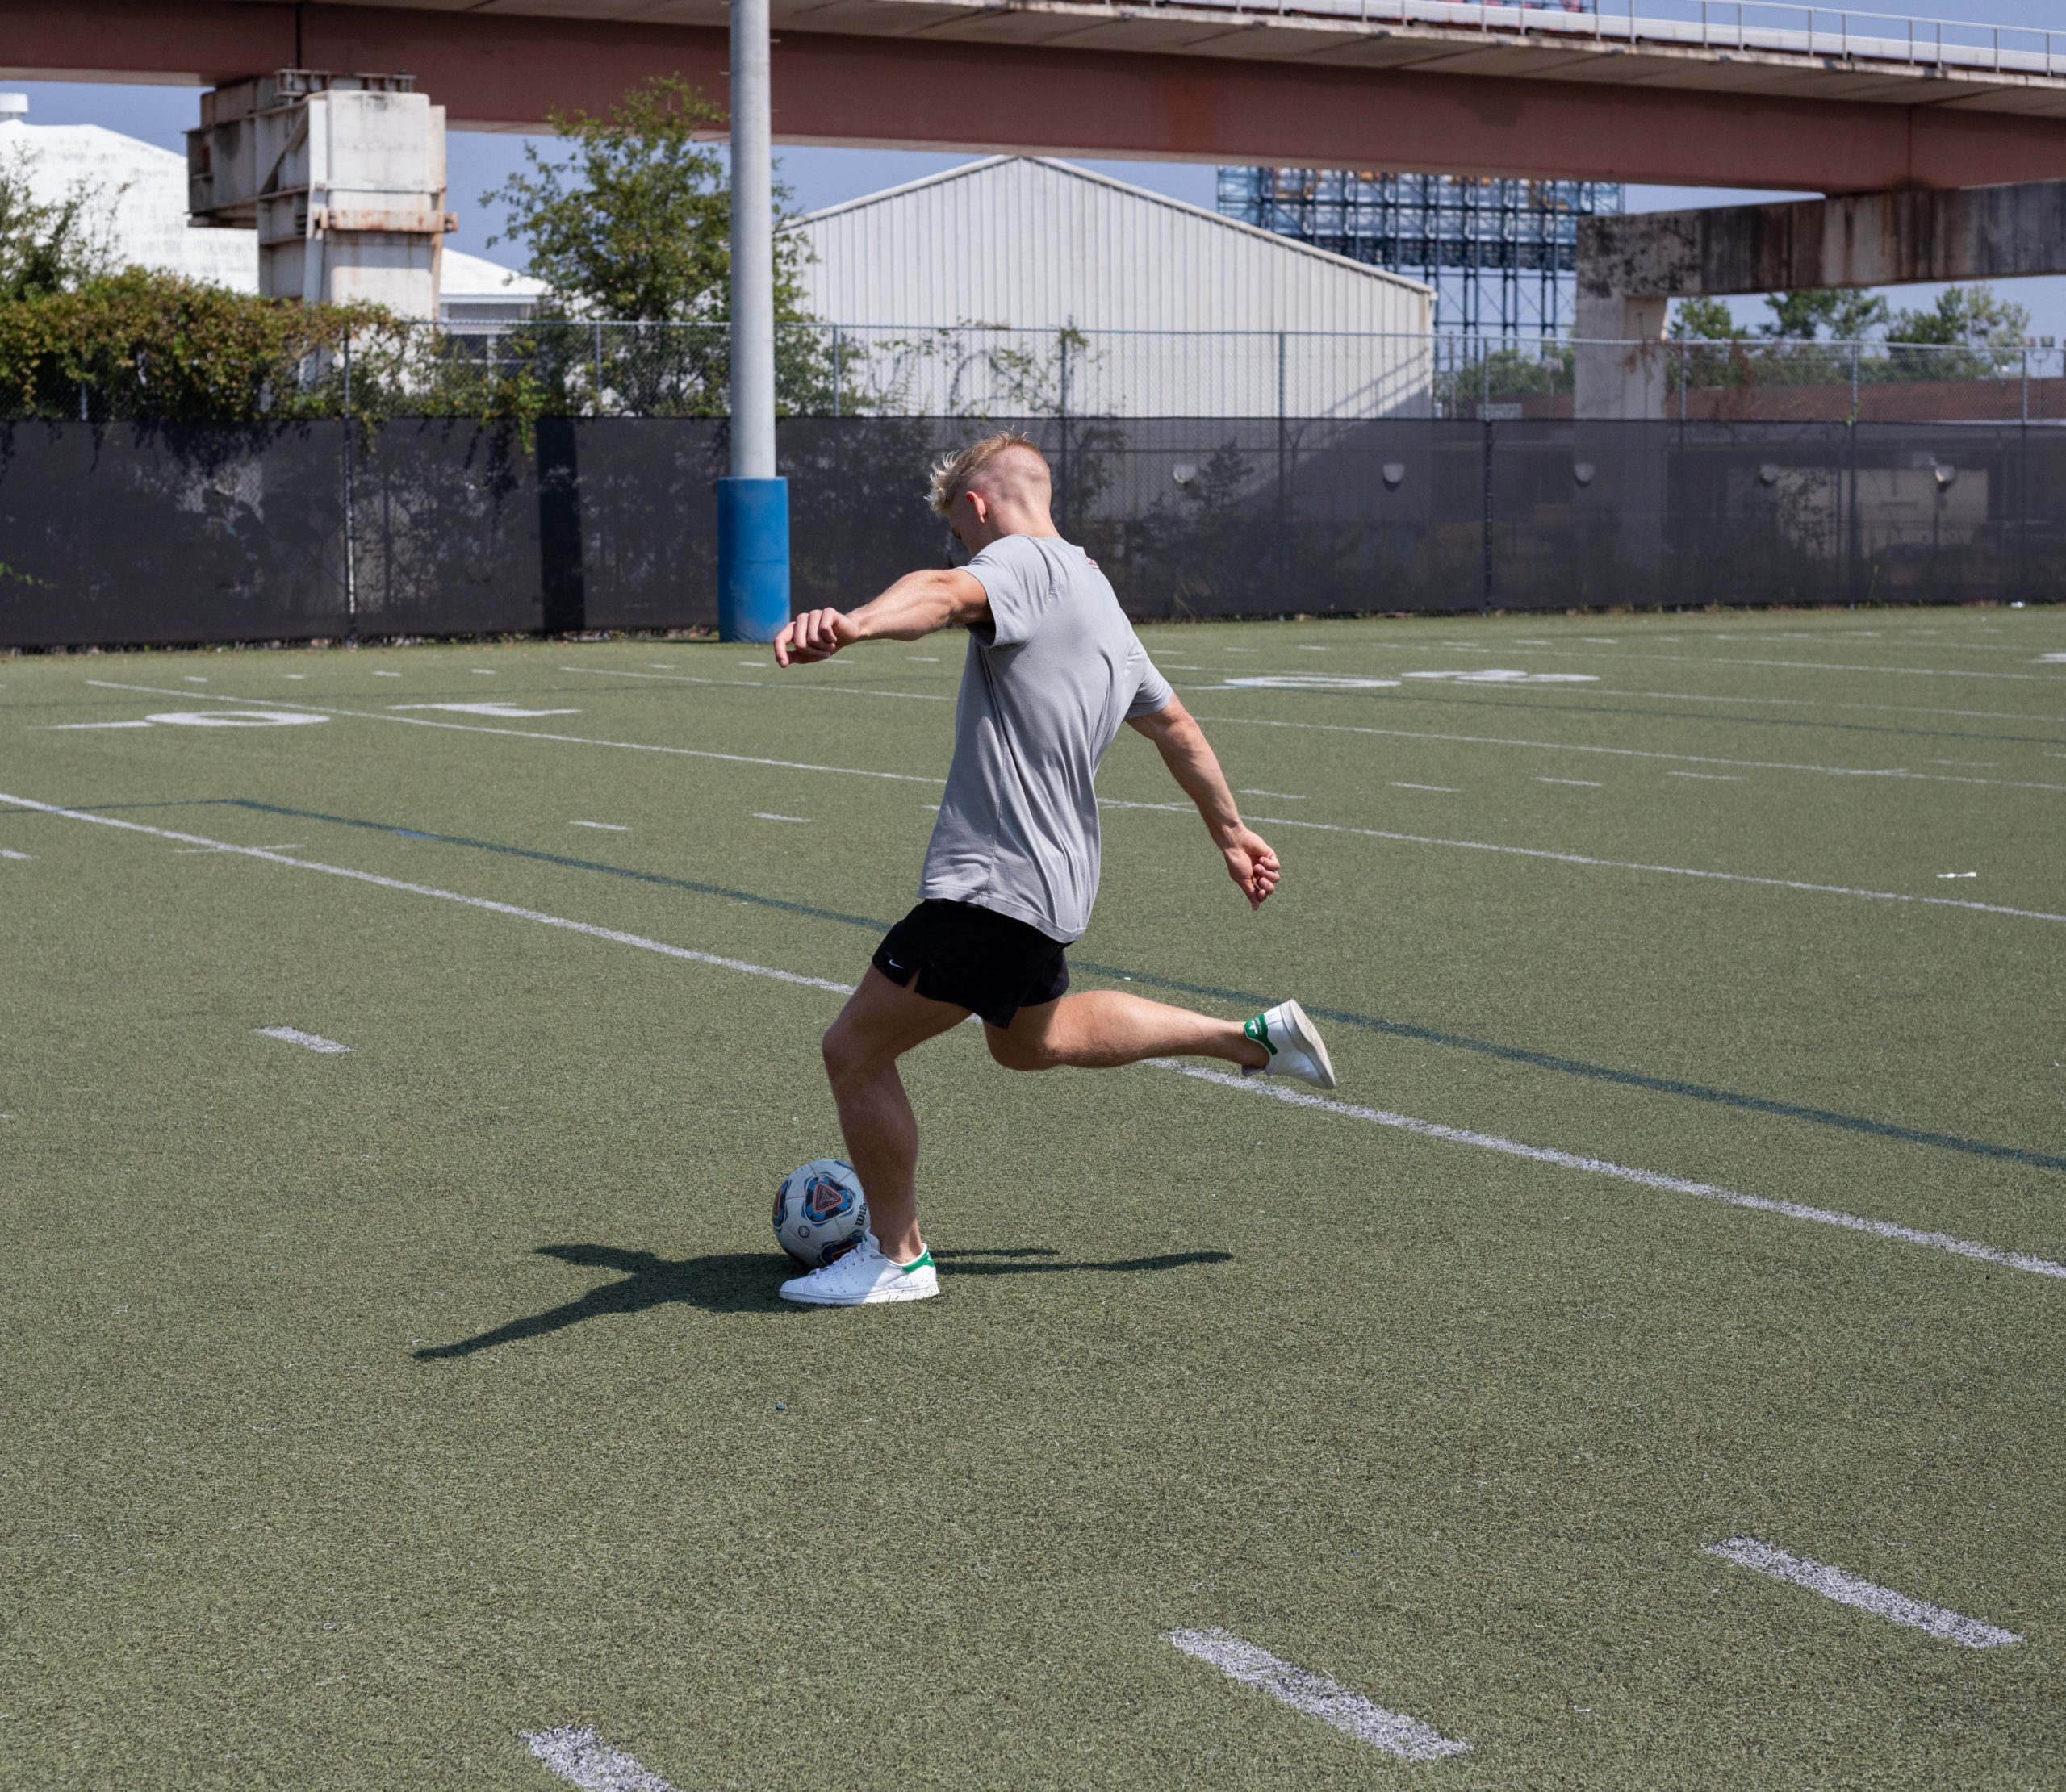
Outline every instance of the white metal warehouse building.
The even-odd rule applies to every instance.
[[[898,407],[916,413],[964,414],[987,395],[1000,412],[1015,408],[999,385],[1019,386],[1028,409],[1115,416],[1368,417],[1426,412],[1430,383],[1431,288],[1057,160],[996,157],[805,216],[784,232],[799,248],[805,309],[839,328],[841,353],[863,357],[871,381],[901,380]]]

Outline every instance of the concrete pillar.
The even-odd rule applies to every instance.
[[[437,315],[441,238],[457,222],[445,210],[445,115],[404,75],[338,75],[283,69],[209,91],[202,97],[202,126],[187,133],[190,214],[195,223],[257,230],[261,294],[315,303],[372,301],[410,318]]]
[[[1575,412],[1581,419],[1653,419],[1664,416],[1667,396],[1667,361],[1663,342],[1670,302],[1667,296],[1616,293],[1588,294],[1581,284],[1577,297]]]

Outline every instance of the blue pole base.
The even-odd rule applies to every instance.
[[[790,569],[787,479],[725,478],[717,482],[718,508],[718,610],[720,639],[728,641],[771,642],[790,619]]]

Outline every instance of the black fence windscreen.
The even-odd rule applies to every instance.
[[[2055,600],[2066,587],[2066,431],[2051,426],[1207,419],[987,420],[872,417],[788,419],[779,428],[780,470],[791,481],[793,602],[852,606],[911,567],[948,562],[953,544],[923,498],[931,463],[989,428],[1018,426],[1042,446],[1054,470],[1059,524],[1094,553],[1136,617],[1889,601]],[[531,428],[442,419],[257,426],[38,423],[0,424],[0,645],[29,646],[710,626],[716,623],[714,481],[726,470],[721,419],[546,419]]]

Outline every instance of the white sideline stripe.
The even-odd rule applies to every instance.
[[[553,915],[507,903],[323,863],[288,857],[267,849],[241,846],[107,816],[83,812],[0,792],[0,801],[40,812],[221,850],[235,855],[343,878],[380,888],[434,898],[671,957],[847,996],[853,986],[672,945],[625,931]]]
[[[550,1773],[587,1792],[677,1792],[670,1782],[648,1769],[633,1757],[604,1743],[594,1730],[585,1726],[558,1727],[539,1732],[518,1732],[533,1754]]]
[[[1617,659],[1651,659],[1702,665],[1729,665],[1796,670],[1826,670],[1892,675],[2007,679],[2053,683],[2062,682],[2040,674],[1957,668],[1922,668],[1701,655],[1664,654],[1633,650],[1629,654],[1608,657]],[[1558,657],[1602,658],[1570,649],[1549,648],[1536,650]]]
[[[1842,710],[1969,720],[2000,720],[2056,725],[2056,718],[2008,712],[1972,711],[1917,705],[1875,704],[1858,701],[1730,694],[1704,694],[1618,690],[1600,687],[1585,695],[1659,700],[1763,704],[1774,706]]]
[[[1437,793],[1460,793],[1456,787],[1438,787],[1414,783],[1392,781],[1391,787]]]
[[[146,720],[126,720],[64,725],[50,725],[44,731],[69,731],[94,729],[148,729],[153,725]],[[191,694],[164,692],[169,695],[188,695]]]
[[[586,820],[575,820],[570,822],[571,825],[601,831],[625,832],[630,830],[627,825],[606,823]]]
[[[1857,1215],[1749,1194],[1721,1187],[1357,1105],[1166,1059],[1148,1060],[1161,1068],[1249,1093],[1444,1141],[1466,1144],[1530,1160],[1596,1174],[1642,1186],[1915,1244],[2049,1277],[2066,1280],[2066,1264]]]
[[[1218,725],[1254,725],[1279,729],[1343,733],[1386,737],[1586,754],[1749,770],[1771,770],[1841,777],[1921,781],[2066,792],[2066,784],[2005,780],[1910,771],[1904,767],[1858,768],[1786,762],[1766,762],[1583,743],[1550,742],[1523,738],[1484,737],[1354,725],[1206,715],[1197,719]]]
[[[1539,775],[1534,780],[1554,784],[1578,787],[1601,788],[1604,785],[1596,781],[1568,779]]]
[[[1806,1219],[1931,1247],[2041,1275],[2066,1279],[2066,1265],[1939,1234],[1767,1198],[1346,1103],[1161,1059],[1156,1066],[1248,1092],[1457,1142],[1800,1219]],[[87,813],[0,792],[0,803],[127,832],[215,848],[233,854],[444,900],[675,958],[847,996],[853,986],[672,945],[642,936],[488,899],[145,825],[110,816]]]
[[[2018,1634],[1875,1585],[1836,1567],[1795,1556],[1784,1550],[1746,1536],[1703,1546],[1705,1552],[1767,1577],[1805,1588],[1832,1600],[1966,1648],[1981,1648],[2018,1643],[2025,1639]]]
[[[2066,923],[2066,913],[2031,910],[1958,899],[1880,891],[1732,872],[1613,860],[1549,850],[1414,834],[1283,817],[1255,816],[1248,819],[1262,824],[1530,858],[1586,867],[1617,869],[1915,904],[1950,907],[2016,917]],[[1116,802],[1099,799],[1106,806],[1129,808],[1164,808],[1169,805]]]
[[[1399,1758],[1411,1761],[1431,1761],[1470,1752],[1470,1744],[1446,1738],[1416,1719],[1386,1709],[1345,1690],[1324,1675],[1294,1666],[1224,1630],[1173,1630],[1165,1639],[1186,1655],[1212,1666],[1236,1682],[1262,1690],[1278,1702]]]
[[[1742,778],[1731,775],[1696,772],[1674,769],[1667,771],[1664,775],[1704,781],[1725,781],[1738,782],[1744,781]]]
[[[921,693],[847,686],[820,686],[793,679],[752,680],[702,677],[689,675],[646,672],[613,668],[565,666],[558,669],[566,672],[647,679],[659,682],[682,682],[693,684],[779,689],[793,691],[838,691],[844,694],[950,703],[956,699],[934,693]],[[765,663],[755,661],[740,663],[758,666]]]
[[[256,1032],[264,1036],[299,1046],[314,1052],[325,1054],[349,1053],[353,1048],[337,1042],[291,1027],[282,1025],[255,1029]]]
[[[277,708],[302,709],[320,714],[387,721],[460,732],[479,732],[510,737],[696,758],[778,768],[860,776],[889,781],[913,782],[943,787],[943,778],[855,767],[797,762],[671,746],[624,741],[443,721],[419,716],[328,708],[270,700],[224,696],[215,701],[256,703]],[[147,687],[88,679],[86,683],[94,687],[150,693],[186,695]],[[147,725],[141,724],[70,725]]]
[[[789,823],[809,824],[812,818],[764,812],[752,812],[751,818]]]
[[[0,859],[22,862],[33,862],[35,856],[11,849],[0,848]]]

